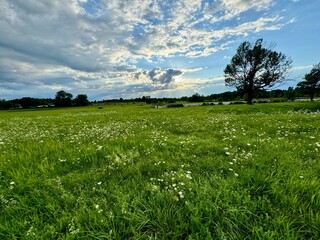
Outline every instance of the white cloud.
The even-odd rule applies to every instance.
[[[291,72],[300,71],[304,71],[311,70],[313,67],[313,65],[308,65],[306,66],[295,66],[290,69]]]
[[[223,23],[250,9],[261,11],[267,10],[273,4],[273,0],[225,0],[209,2],[198,0],[168,0],[164,1],[150,0],[104,0],[98,1],[76,0],[65,1],[61,0],[2,0],[0,7],[0,28],[2,33],[0,37],[0,77],[4,88],[22,89],[22,85],[31,84],[41,86],[42,89],[63,86],[70,89],[84,88],[95,89],[106,87],[106,83],[122,80],[126,81],[136,74],[140,75],[136,80],[140,83],[167,86],[187,72],[191,70],[166,67],[163,71],[154,63],[165,64],[168,58],[180,57],[197,58],[211,55],[228,48],[234,37],[248,34],[253,32],[277,30],[283,27],[285,23],[281,16],[269,17],[261,17],[260,15],[250,22],[244,22],[231,26]],[[138,64],[142,61],[148,61],[152,66],[145,70]]]
[[[215,31],[214,32],[215,36],[218,38],[223,38],[227,36],[238,35],[243,35],[245,36],[249,34],[247,33],[254,32],[259,32],[267,30],[277,30],[284,26],[286,24],[282,23],[278,23],[283,19],[281,17],[277,16],[269,18],[263,18],[265,17],[260,18],[255,21],[247,22],[239,25],[235,27],[227,27],[221,30]]]
[[[209,55],[225,48],[219,46],[213,46],[216,38],[222,38],[227,36],[228,32],[223,29],[213,31],[193,27],[191,23],[197,21],[195,13],[201,9],[201,0],[188,0],[168,2],[146,1],[139,0],[131,1],[120,0],[104,1],[97,12],[93,15],[86,12],[77,1],[28,1],[14,0],[16,1],[5,1],[3,6],[0,10],[2,16],[1,27],[7,34],[0,39],[3,46],[22,53],[52,64],[61,64],[74,69],[89,71],[97,71],[108,68],[113,64],[141,58],[150,58],[154,55],[169,57],[183,54],[190,57]],[[222,4],[229,11],[235,8],[237,12],[252,8],[260,9],[271,4],[269,0],[259,1],[237,1],[223,0]],[[278,27],[270,26],[270,30]],[[241,31],[246,30],[240,25]]]
[[[250,9],[254,9],[258,11],[260,11],[266,9],[272,5],[273,0],[222,0],[222,4],[228,12],[232,13],[232,14],[236,15],[242,12],[246,11]]]

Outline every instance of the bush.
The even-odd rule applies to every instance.
[[[202,103],[202,106],[209,106],[211,104],[207,103]]]

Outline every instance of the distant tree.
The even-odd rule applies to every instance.
[[[310,96],[310,100],[313,101],[315,94],[319,93],[320,91],[320,63],[315,65],[314,65],[311,71],[304,76],[305,81],[302,81],[297,84],[297,86],[301,92],[311,95]]]
[[[290,101],[294,101],[295,99],[295,91],[293,87],[289,87],[287,91],[285,91],[285,99],[289,100]]]
[[[255,94],[255,98],[269,98],[270,94],[271,93],[263,89],[260,89],[256,91]]]
[[[86,94],[78,94],[76,98],[73,101],[76,107],[77,106],[85,106],[89,105],[89,101],[88,98]]]
[[[152,103],[151,97],[149,96],[143,96],[140,101],[143,102],[147,103],[148,104]]]
[[[13,103],[11,101],[3,100],[5,99],[0,99],[0,109],[7,109],[11,108]]]
[[[38,99],[29,97],[24,97],[22,98],[17,100],[17,101],[22,107],[22,108],[26,109],[36,107],[39,101]]]
[[[189,99],[189,97],[187,96],[183,96],[179,99],[182,101],[188,101]]]
[[[189,102],[203,102],[204,101],[204,97],[202,96],[199,95],[201,94],[196,93],[194,94],[189,98]]]
[[[254,45],[245,41],[238,47],[237,52],[233,57],[230,64],[228,64],[224,70],[225,76],[225,82],[226,86],[235,86],[239,90],[244,92],[247,96],[247,103],[252,105],[252,101],[255,91],[273,86],[276,83],[283,80],[286,72],[290,69],[292,61],[283,54],[263,47],[262,45],[263,39],[258,39]]]
[[[56,93],[55,100],[55,105],[58,107],[68,107],[72,105],[72,101],[73,95],[70,93],[64,92],[66,91],[61,90]]]
[[[218,97],[218,101],[230,101],[235,99],[236,97],[236,92],[227,91],[222,93],[221,92],[219,99]]]
[[[273,98],[283,98],[284,96],[284,90],[278,89],[274,90],[271,90],[270,93],[270,97]]]

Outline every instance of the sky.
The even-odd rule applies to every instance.
[[[292,68],[288,74],[286,83],[279,87],[295,86],[297,82],[302,81],[304,74],[310,71],[313,64],[320,63],[320,1],[316,0],[99,0],[1,0],[0,9],[0,99],[12,99],[25,97],[46,98],[54,98],[56,93],[61,90],[72,93],[75,97],[79,94],[87,94],[90,100],[117,99],[122,98],[127,99],[145,96],[158,97],[173,97],[190,96],[195,93],[205,95],[236,90],[225,86],[223,70],[236,52],[237,47],[244,41],[254,42],[263,37],[265,46],[283,53],[292,59]]]

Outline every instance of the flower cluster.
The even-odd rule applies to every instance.
[[[184,170],[184,165],[181,165],[181,168],[177,171],[172,171],[164,172],[160,177],[156,178],[152,178],[150,179],[151,183],[149,185],[149,189],[152,191],[157,191],[169,193],[173,198],[177,201],[184,199],[187,193],[191,191],[191,188],[192,174],[190,170]]]

